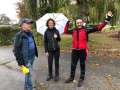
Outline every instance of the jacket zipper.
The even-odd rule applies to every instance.
[[[53,46],[54,51],[55,49],[54,39],[53,36],[54,38],[54,33],[52,33],[53,35],[52,39],[53,45],[52,43]]]
[[[77,50],[79,47],[79,30],[77,30]]]

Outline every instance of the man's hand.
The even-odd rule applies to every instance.
[[[113,15],[112,11],[108,11],[107,15],[106,13],[106,18],[110,17],[108,16],[112,17]]]
[[[113,16],[112,11],[108,11],[107,15],[106,13],[106,17],[105,21],[108,22],[110,21]]]

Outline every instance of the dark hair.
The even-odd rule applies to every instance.
[[[47,20],[46,26],[48,27],[48,25],[49,21],[53,21],[55,27],[55,21],[54,20],[50,18],[50,19]]]

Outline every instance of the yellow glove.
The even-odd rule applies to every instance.
[[[21,66],[20,69],[23,74],[28,74],[29,72],[29,68],[25,67],[26,66]]]

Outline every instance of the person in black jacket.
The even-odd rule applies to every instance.
[[[59,80],[59,63],[60,51],[60,47],[59,43],[61,40],[61,38],[59,32],[55,27],[55,21],[52,19],[48,19],[47,23],[46,24],[47,28],[48,27],[46,31],[45,32],[44,37],[44,41],[45,53],[48,58],[48,64],[49,74],[46,80],[47,81],[51,80],[52,79],[53,79],[52,67],[53,63],[53,57],[55,60],[55,76],[54,80],[57,81]]]
[[[33,63],[36,55],[36,57],[38,57],[38,53],[37,48],[32,32],[31,33],[32,25],[33,21],[30,19],[24,18],[26,19],[21,19],[20,22],[21,29],[20,30],[15,36],[14,43],[14,49],[13,51],[16,58],[17,62],[20,67],[24,66],[28,68],[29,69],[29,73],[27,74],[25,74],[25,90],[33,90],[32,79],[32,71]]]

